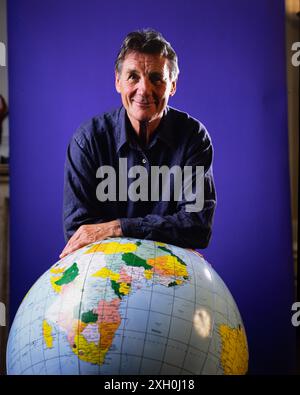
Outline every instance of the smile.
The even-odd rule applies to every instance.
[[[156,103],[153,102],[149,102],[151,103],[147,102],[140,102],[135,100],[131,101],[137,105],[137,106],[144,107],[149,107],[154,104]]]

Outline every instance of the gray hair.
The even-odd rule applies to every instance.
[[[163,56],[169,60],[170,76],[171,80],[176,80],[178,76],[179,72],[178,63],[178,59],[176,54],[169,42],[165,40],[161,33],[152,29],[144,29],[135,31],[128,34],[125,38],[122,44],[119,52],[115,62],[115,71],[120,74],[121,72],[123,62],[127,54],[131,52],[137,52],[149,54],[155,54]]]

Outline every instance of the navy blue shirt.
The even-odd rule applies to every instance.
[[[213,148],[209,134],[201,123],[187,114],[170,107],[166,108],[164,115],[158,127],[153,134],[146,148],[141,148],[136,135],[129,121],[124,106],[116,110],[93,118],[88,122],[79,127],[73,136],[68,147],[65,165],[64,186],[63,217],[65,237],[67,241],[81,225],[107,222],[112,220],[119,219],[124,237],[129,237],[154,240],[168,243],[187,248],[206,248],[211,236],[213,219],[216,202],[216,196],[212,170]],[[134,166],[144,166],[150,175],[151,166],[180,166],[183,170],[183,166],[204,166],[204,206],[199,212],[187,212],[186,206],[190,201],[185,200],[184,193],[181,200],[170,199],[166,201],[162,199],[154,202],[151,198],[151,185],[149,181],[149,197],[146,201],[126,199],[120,199],[118,194],[119,158],[127,159],[128,170]],[[104,180],[96,177],[97,169],[102,166],[110,166],[115,169],[117,196],[116,200],[100,201],[97,196],[96,192],[98,184]],[[128,187],[133,181],[132,177],[128,179]],[[171,178],[171,191],[173,191],[173,178]]]

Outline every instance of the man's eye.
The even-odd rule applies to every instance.
[[[162,77],[159,75],[152,75],[151,78],[151,82],[154,84],[160,84],[162,81]]]
[[[138,76],[135,74],[131,74],[130,76],[129,74],[128,80],[131,81],[137,81],[138,80]]]

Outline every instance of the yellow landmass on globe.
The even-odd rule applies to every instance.
[[[120,285],[119,292],[125,295],[127,295],[130,291],[131,287],[126,284],[128,283],[122,283],[124,282],[120,283]]]
[[[55,268],[56,267],[50,269],[50,273],[55,274],[60,274],[64,273],[65,269],[65,267]]]
[[[222,348],[221,353],[221,361],[223,369],[225,374],[230,375],[242,375],[247,373],[248,367],[248,359],[249,359],[247,343],[246,335],[244,329],[241,327],[235,328],[231,328],[223,323],[219,328],[221,339]]]
[[[163,247],[168,246],[166,244],[162,242],[157,242],[156,240],[155,244],[158,246],[162,246]]]
[[[72,349],[75,354],[82,360],[88,362],[99,365],[103,364],[105,357],[111,345],[114,338],[115,332],[118,328],[121,322],[117,321],[118,322],[101,322],[99,325],[100,338],[98,343],[93,342],[89,341],[80,333],[83,329],[85,325],[77,327],[77,333],[74,337],[74,343]]]
[[[50,282],[53,289],[56,293],[60,293],[61,291],[62,286],[61,288],[61,286],[56,284],[56,282],[62,278],[62,276],[55,276],[50,278]]]
[[[53,267],[55,268],[50,269],[50,273],[53,274],[60,274],[60,276],[53,276],[50,278],[50,282],[53,289],[56,293],[60,293],[61,289],[61,286],[56,284],[56,281],[60,280],[62,277],[65,270],[65,268],[57,268]]]
[[[153,276],[153,271],[151,270],[145,270],[144,273],[145,278],[148,280],[150,280]]]
[[[116,282],[119,282],[120,276],[120,274],[114,272],[104,267],[99,270],[92,275],[94,277],[108,278]],[[119,292],[125,295],[127,295],[128,294],[130,290],[130,286],[127,285],[127,283],[122,282],[118,283],[120,284]]]
[[[93,277],[110,278],[111,280],[118,281],[120,277],[120,274],[116,273],[105,267],[104,267],[99,270],[92,275]]]
[[[77,334],[74,338],[73,352],[82,360],[88,362],[101,365],[103,363],[105,355],[107,351],[108,350],[101,350],[98,345],[97,343],[87,341],[83,335],[79,334]]]
[[[124,243],[124,244],[116,242],[109,242],[107,243],[103,243],[94,245],[84,253],[87,254],[98,252],[102,252],[106,254],[131,253],[130,252],[136,251],[138,247],[136,244],[132,243]]]
[[[178,279],[175,280],[176,284],[180,285],[184,282],[182,280]]]
[[[42,324],[43,334],[44,340],[48,349],[53,347],[53,345],[52,328],[50,324],[45,320],[44,319]]]
[[[170,255],[166,255],[164,256],[160,256],[153,258],[147,259],[147,263],[154,267],[155,271],[168,276],[180,276],[178,277],[188,276],[187,267],[178,261],[177,257]]]

